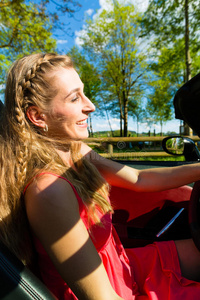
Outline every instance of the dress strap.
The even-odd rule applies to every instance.
[[[64,180],[68,182],[72,188],[76,196],[80,201],[81,199],[75,188],[71,182],[64,177],[54,173],[48,172],[43,172],[39,174],[38,174],[32,178],[30,182],[26,185],[23,191],[23,195],[25,195],[25,193],[30,184],[33,182],[34,178],[36,178],[45,174],[47,174],[55,176]]]

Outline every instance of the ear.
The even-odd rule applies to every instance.
[[[26,112],[26,114],[28,118],[32,123],[38,127],[43,128],[44,128],[46,124],[45,120],[45,116],[44,113],[42,113],[41,109],[36,106],[32,106],[28,107],[28,108]]]

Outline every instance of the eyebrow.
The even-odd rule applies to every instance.
[[[76,88],[72,90],[66,95],[65,99],[69,97],[69,96],[75,92],[77,92],[81,90],[80,86],[79,88]],[[84,83],[83,85],[83,90],[84,88]]]
[[[80,88],[76,88],[72,90],[66,95],[65,99],[69,97],[69,96],[75,92],[80,91]]]

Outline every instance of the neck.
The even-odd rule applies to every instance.
[[[56,149],[57,152],[65,164],[72,167],[73,166],[73,162],[72,161],[70,149],[68,147],[67,151],[66,149]]]

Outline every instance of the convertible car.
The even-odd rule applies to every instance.
[[[160,192],[140,193],[112,186],[110,198],[114,209],[113,223],[120,237],[124,247],[140,247],[157,240],[182,239],[192,237],[198,249],[200,250],[200,222],[198,218],[199,213],[200,183],[196,182],[193,186],[183,186],[179,188]],[[8,300],[14,300],[18,299],[22,300],[29,299],[47,300],[56,299],[40,280],[27,268],[2,244],[0,244],[0,299]],[[180,88],[175,95],[174,102],[176,118],[183,119],[200,137],[200,124],[198,116],[198,106],[200,106],[200,73]],[[186,137],[174,136],[163,139],[163,147],[165,151],[174,155],[185,155],[185,161],[141,162],[128,161],[123,163],[128,164],[138,169],[145,168],[150,168],[166,166],[174,166],[188,163],[192,163],[200,160],[200,154],[194,142]],[[135,201],[130,201],[131,197]]]

